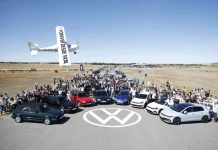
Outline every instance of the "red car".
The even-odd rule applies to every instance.
[[[75,102],[79,107],[83,106],[87,106],[95,104],[95,102],[94,102],[92,97],[90,97],[87,93],[80,91],[74,90],[72,91],[71,92],[70,97],[72,102]]]

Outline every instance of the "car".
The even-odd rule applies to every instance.
[[[129,89],[124,89],[120,90],[120,91],[116,96],[115,94],[114,103],[116,104],[120,104],[129,105],[132,98],[132,94],[131,96],[130,91]]]
[[[94,96],[95,100],[97,104],[103,104],[108,103],[106,104],[112,103],[112,99],[111,98],[105,90],[96,90]]]
[[[12,113],[11,117],[18,123],[19,123],[23,121],[42,122],[44,122],[46,126],[47,125],[58,122],[60,120],[64,117],[64,112],[60,111],[62,110],[55,109],[50,107],[45,104],[32,102],[33,103],[29,103],[21,105],[16,109],[12,111]]]
[[[160,113],[164,108],[169,106],[168,103],[168,98],[166,97],[161,97],[161,98],[157,100],[154,102],[149,103],[146,107],[146,109],[149,113],[154,114],[160,114]]]
[[[76,103],[79,107],[84,106],[89,106],[94,105],[96,104],[93,98],[88,94],[84,92],[75,90],[72,90],[70,95],[71,101]]]
[[[209,109],[202,105],[197,104],[193,103],[184,103],[180,104],[176,104],[176,105],[164,108],[159,115],[161,120],[162,120],[167,123],[170,123],[178,125],[179,124],[183,122],[187,122],[200,121],[203,123],[207,123],[211,118],[210,114]]]
[[[47,96],[46,96],[42,98],[41,102],[44,103],[45,103],[50,107],[54,108],[59,109],[64,112],[70,113],[74,111],[77,111],[78,109],[78,105],[75,103],[71,101],[67,98],[65,96],[59,95],[55,96],[51,95]]]
[[[134,107],[145,108],[147,106],[148,98],[147,100],[149,93],[150,92],[145,91],[147,92],[142,92],[138,94],[132,99],[131,103],[132,107]]]

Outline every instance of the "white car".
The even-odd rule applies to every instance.
[[[145,108],[147,104],[148,98],[147,100],[149,93],[150,92],[142,92],[138,94],[132,99],[130,105],[131,103],[132,107],[136,107]]]
[[[207,123],[210,118],[211,120],[209,109],[202,105],[197,104],[193,103],[184,103],[180,104],[177,104],[177,105],[164,108],[165,109],[161,111],[160,115],[160,119],[164,121],[165,122],[175,124],[177,125],[181,123],[182,122],[187,122],[200,121],[203,123]]]
[[[155,114],[159,114],[164,108],[169,106],[167,97],[163,97],[154,102],[149,103],[146,107],[146,110],[150,113]]]

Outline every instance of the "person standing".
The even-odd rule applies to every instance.
[[[5,103],[3,99],[3,95],[0,95],[0,114],[2,114],[5,110]]]
[[[213,112],[214,122],[217,123],[217,114],[218,104],[217,100],[214,100],[213,103],[213,108],[212,106]]]

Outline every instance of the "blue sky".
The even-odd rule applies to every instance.
[[[55,27],[59,25],[64,26],[68,43],[76,44],[78,39],[80,46],[77,56],[71,53],[71,62],[108,62],[165,63],[207,63],[218,62],[218,1],[216,0],[155,0],[61,0],[0,0],[0,31],[1,35],[0,46],[1,56],[0,61],[25,61],[58,62],[58,53],[48,53],[50,52],[39,53],[35,56],[31,56],[27,43],[29,41],[37,43],[39,47],[43,47],[56,44],[56,38]]]

